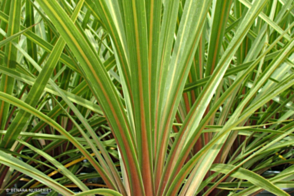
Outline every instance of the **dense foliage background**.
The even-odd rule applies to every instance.
[[[255,195],[264,189],[278,196],[289,195],[283,188],[294,188],[293,151],[294,112],[293,35],[294,0],[83,0],[0,0],[0,132],[1,136],[0,153],[0,195],[10,194],[13,187],[22,188],[22,195],[35,195],[38,187],[53,190],[46,195],[128,195],[132,196],[207,195]]]

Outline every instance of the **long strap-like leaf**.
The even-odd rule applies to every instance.
[[[55,26],[74,54],[80,63],[80,69],[82,72],[93,93],[99,102],[102,108],[115,136],[120,150],[123,155],[124,161],[130,182],[132,194],[137,195],[143,195],[142,180],[140,173],[135,147],[131,134],[130,126],[118,95],[107,73],[100,60],[96,56],[68,16],[56,1],[44,1],[38,0],[38,2],[45,12],[56,26]]]
[[[10,17],[9,19],[8,26],[7,37],[9,37],[19,32],[20,27],[21,13],[21,2],[17,0],[11,0],[10,3],[10,14],[9,12]],[[5,52],[6,58],[3,62],[5,66],[9,68],[14,69],[16,68],[17,53],[17,49],[14,47],[12,43],[9,43],[5,48]],[[15,80],[13,80],[15,79],[5,75],[2,75],[0,85],[0,91],[5,92],[9,94],[12,94],[14,86]],[[4,129],[7,122],[6,123],[8,116],[9,108],[9,104],[2,101],[0,101],[0,129]]]
[[[74,195],[74,193],[65,187],[58,183],[54,180],[49,177],[33,167],[25,163],[24,163],[18,159],[5,153],[1,151],[0,152],[0,163],[10,167],[25,174],[34,178],[42,182],[47,185],[47,186],[60,193],[61,193],[66,196],[73,195]]]
[[[57,63],[65,45],[65,41],[61,39],[59,39],[56,44],[52,52],[49,57],[47,62],[38,76],[27,97],[25,101],[27,103],[33,106],[33,107],[37,105],[39,98],[43,92],[44,89]],[[16,116],[7,130],[7,133],[3,139],[3,140],[0,145],[2,147],[6,148],[10,148],[13,144],[21,131],[26,129],[29,121],[30,115],[31,114],[24,112],[26,111],[21,110]],[[77,8],[73,14],[72,19],[75,21],[81,8],[82,8],[83,2],[84,1],[80,1]]]
[[[174,145],[173,150],[176,151],[172,153],[171,157],[175,158],[175,162],[169,160],[168,167],[174,166],[171,168],[177,167],[178,163],[181,162],[183,163],[184,158],[182,158],[183,155],[186,156],[188,151],[183,151],[187,153],[180,153],[182,148],[188,143],[195,141],[195,137],[188,137],[194,133],[189,130],[195,130],[199,124],[206,109],[216,89],[229,65],[230,61],[234,54],[237,50],[239,45],[242,41],[246,34],[249,30],[251,25],[254,21],[256,17],[265,5],[268,2],[263,1],[261,2],[255,2],[254,6],[251,8],[252,10],[248,12],[242,23],[235,36],[228,47],[224,55],[223,55],[209,81],[204,88],[204,89],[191,109],[184,123],[185,125],[181,127],[180,133],[184,135],[178,137],[182,139],[177,139],[177,145]],[[170,193],[176,191],[170,188],[169,189]],[[188,145],[190,149],[193,145]],[[172,170],[175,175],[176,170]],[[204,177],[202,172],[201,176]],[[185,138],[190,138],[188,140]],[[198,187],[199,185],[199,181],[198,181]],[[177,183],[177,188],[179,185]],[[197,187],[193,188],[197,189]],[[181,158],[177,157],[180,156]]]

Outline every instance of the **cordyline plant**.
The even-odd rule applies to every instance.
[[[294,0],[0,0],[0,131],[1,135],[0,152],[0,195],[5,195],[13,187],[23,188],[20,195],[38,194],[30,192],[46,188],[53,190],[47,195],[119,195],[130,196],[253,195],[265,190],[280,196],[289,195],[283,188],[294,187],[293,151],[294,139],[293,105],[294,95],[293,53],[294,43],[293,33]],[[278,170],[275,175],[265,176],[264,172]]]

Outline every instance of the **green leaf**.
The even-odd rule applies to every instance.
[[[63,165],[55,159],[48,154],[39,149],[38,149],[31,145],[25,142],[19,140],[17,141],[24,145],[28,147],[38,154],[42,156],[47,160],[53,164],[54,166],[60,170],[60,172],[68,178],[75,184],[83,191],[86,191],[90,189],[80,180]]]
[[[43,114],[39,111],[31,106],[20,100],[8,94],[1,92],[0,93],[0,99],[4,101],[14,105],[22,109],[27,112],[31,113],[31,114],[36,116],[57,130],[66,137],[67,137],[70,142],[78,149],[80,150],[80,151],[88,160],[93,166],[101,175],[106,182],[107,183],[108,183],[110,187],[112,183],[106,181],[110,179],[108,177],[104,172],[99,164],[81,144],[65,130],[57,123],[54,120]]]
[[[34,168],[34,167],[24,163],[16,158],[5,153],[1,151],[0,152],[0,163],[10,167],[27,175],[32,177],[40,182],[45,184],[49,187],[58,192],[66,196],[70,195],[74,195],[74,193],[66,188],[38,170]]]
[[[100,60],[98,59],[71,20],[62,9],[56,1],[46,1],[46,2],[38,0],[38,2],[42,8],[49,17],[61,35],[80,63],[79,69],[81,70],[85,79],[89,85],[94,95],[99,102],[107,119],[108,120],[115,135],[119,148],[124,156],[123,157],[128,175],[130,176],[129,181],[134,195],[140,195],[143,193],[142,186],[142,179],[139,171],[139,167],[133,139],[131,133],[130,126],[127,120],[126,115],[121,102],[115,89],[107,73]]]
[[[33,26],[31,26],[23,30],[18,32],[18,33],[11,35],[13,36],[7,37],[2,41],[0,41],[0,47],[4,46],[9,43],[13,40],[14,40],[21,35],[26,32],[32,29],[35,25]]]
[[[21,2],[16,0],[11,0],[10,3],[10,10],[9,12],[10,16],[8,24],[7,38],[19,32],[21,19]],[[6,58],[3,62],[4,64],[7,68],[16,69],[17,51],[15,47],[14,47],[12,43],[9,43],[5,48],[5,54]],[[2,76],[0,84],[0,90],[1,92],[5,92],[9,94],[12,94],[13,92],[15,80],[13,78],[3,75]],[[2,101],[0,101],[0,129],[4,129],[8,120],[9,104]]]
[[[30,105],[34,107],[36,106],[38,102],[37,102],[43,91],[57,63],[65,45],[65,42],[61,39],[59,39],[56,44],[45,65],[42,70],[39,74],[26,99],[25,102]],[[4,137],[1,143],[0,147],[6,148],[10,148],[13,144],[21,131],[23,131],[27,128],[30,116],[30,114],[25,112],[26,111],[21,110],[12,122],[7,131],[7,133]],[[81,8],[82,8],[83,2],[84,1],[80,1],[75,11],[72,16],[72,19],[75,21]]]
[[[107,196],[121,196],[123,195],[115,191],[107,189],[102,189],[102,188],[100,189],[96,189],[88,191],[87,191],[80,193],[75,194],[75,196],[86,196],[90,194],[101,194]]]
[[[246,180],[257,186],[262,188],[276,195],[282,195],[280,196],[286,195],[284,196],[289,196],[289,194],[277,187],[272,183],[268,180],[257,174],[249,170],[243,168],[239,168],[229,175],[235,178]],[[219,173],[223,173],[225,174],[229,172],[234,169],[235,166],[226,164],[216,164],[211,167],[211,170]]]

